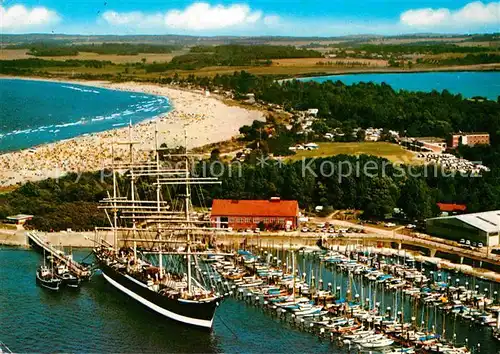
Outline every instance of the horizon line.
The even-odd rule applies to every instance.
[[[365,37],[391,38],[406,37],[432,36],[433,37],[449,37],[466,36],[468,37],[484,35],[500,35],[500,32],[488,32],[466,33],[450,33],[428,32],[419,32],[404,34],[374,34],[366,33],[330,36],[317,36],[273,35],[203,35],[181,34],[170,33],[168,34],[82,34],[60,33],[29,32],[31,33],[3,33],[1,37],[16,36],[32,36],[37,35],[42,36],[72,36],[91,37],[104,36],[127,37],[136,37],[140,36],[147,37],[175,36],[180,37],[207,38],[284,38],[323,39],[342,38]]]

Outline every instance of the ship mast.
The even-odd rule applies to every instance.
[[[131,166],[130,173],[131,193],[132,211],[133,209],[132,216],[132,225],[133,231],[132,229],[133,238],[136,239],[136,228],[135,205],[136,207],[135,200],[135,179],[133,165],[134,165],[134,161],[133,146],[134,144],[132,140],[132,123],[130,119],[129,128],[129,143],[130,165]],[[137,263],[137,243],[134,239],[133,243],[134,261],[135,266]]]
[[[112,163],[113,185],[113,238],[114,242],[113,247],[116,255],[117,254],[118,254],[117,225],[117,205],[116,201],[117,197],[117,184],[115,166],[115,160],[114,149],[115,143],[115,139],[113,136],[112,147],[111,145],[112,153]]]
[[[160,161],[158,139],[158,124],[156,120],[155,127],[155,149],[156,171],[156,204],[158,215],[160,215],[161,209],[161,205],[160,198],[161,194],[160,173]],[[160,241],[159,246],[159,275],[160,281],[163,277],[163,259],[162,250],[163,246],[161,242],[162,240],[161,227],[159,219],[157,225],[158,240]]]
[[[189,157],[187,151],[187,133],[185,130],[185,139],[184,143],[185,147],[185,181],[186,179],[185,188],[185,215],[187,223],[188,229],[190,226],[190,217],[189,212],[190,196],[189,173]],[[191,254],[191,250],[190,229],[186,230],[187,244],[187,275],[188,293],[191,294]]]
[[[200,233],[218,231],[223,229],[211,226],[209,219],[198,219],[192,215],[192,205],[191,200],[192,184],[222,184],[216,177],[195,177],[190,171],[191,164],[186,131],[184,138],[184,151],[173,153],[159,146],[159,136],[160,132],[156,124],[154,135],[154,160],[137,161],[143,154],[138,154],[134,146],[140,142],[133,140],[132,124],[129,124],[128,141],[119,142],[113,139],[112,154],[113,190],[112,194],[100,201],[102,206],[97,207],[106,211],[112,210],[114,218],[108,217],[111,227],[100,227],[95,229],[105,232],[113,231],[114,241],[114,253],[118,254],[119,242],[133,242],[134,257],[137,262],[137,242],[143,243],[148,242],[157,247],[158,251],[153,250],[150,254],[158,253],[159,277],[160,282],[164,277],[166,272],[163,256],[167,254],[185,255],[187,263],[187,293],[190,297],[198,292],[194,289],[198,287],[204,288],[193,277],[192,258],[205,253],[193,252],[193,246],[199,243],[198,237]],[[141,200],[140,194],[136,194],[137,185],[136,180],[143,177],[153,179],[156,190],[156,198]],[[131,195],[127,197],[119,197],[118,174],[122,171],[130,178]],[[177,159],[180,163],[184,158],[185,166],[169,167],[161,161],[161,150],[166,150],[169,158]],[[122,162],[115,161],[117,145],[125,145],[130,156]],[[180,186],[179,192],[170,197],[170,192],[176,192],[168,189],[170,201],[163,201],[162,192],[163,186],[174,186]],[[185,252],[177,250],[173,252],[164,246],[164,244],[177,244],[185,244]],[[165,230],[173,235],[182,235],[182,240],[171,238],[164,238]],[[117,235],[119,233],[132,233],[131,237]],[[124,225],[119,226],[118,219],[123,220]],[[185,190],[181,187],[185,183]]]

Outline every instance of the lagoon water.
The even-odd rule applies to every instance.
[[[402,89],[412,91],[428,91],[436,90],[440,92],[446,89],[452,93],[457,94],[461,94],[465,97],[469,97],[480,96],[495,100],[500,96],[500,72],[426,72],[424,73],[384,73],[354,74],[323,76],[319,77],[300,78],[301,81],[309,81],[324,82],[328,80],[334,81],[341,80],[344,84],[349,85],[361,82],[372,82],[378,84],[385,83],[391,86],[395,89]]]
[[[228,298],[223,301],[216,314],[213,331],[207,332],[187,327],[154,314],[109,285],[100,274],[96,274],[78,290],[64,289],[56,294],[35,285],[35,271],[38,264],[42,262],[42,256],[34,251],[20,248],[2,247],[0,253],[0,338],[13,352],[76,352],[106,353],[111,352],[136,353],[140,352],[161,353],[170,352],[237,353],[348,353],[347,348],[338,346],[337,342],[321,341],[313,334],[302,332],[255,307],[240,300]],[[352,285],[353,294],[360,293],[377,299],[383,308],[390,306],[397,308],[404,307],[406,320],[410,321],[411,316],[416,316],[417,322],[424,321],[429,331],[433,325],[440,333],[442,329],[442,314],[433,307],[417,307],[406,298],[402,307],[400,298],[396,301],[393,292],[383,292],[382,288],[356,279]],[[449,315],[446,320],[446,337],[452,339],[455,332],[457,344],[464,344],[466,337],[471,347],[477,352],[477,343],[481,343],[481,353],[500,353],[500,345],[492,339],[491,330]],[[323,279],[326,284],[330,282],[334,288],[340,287],[344,297],[349,284],[346,274],[319,266],[318,261],[309,256],[299,256],[296,261],[301,273],[315,274],[317,279]],[[500,290],[499,285],[441,271],[444,279],[449,275],[460,280],[461,285],[468,281],[473,286],[477,284],[492,291]],[[75,260],[81,260],[89,254],[90,250],[73,250]]]
[[[131,92],[127,92],[67,83],[10,79],[0,79],[0,152],[32,147],[41,144],[72,138],[79,135],[103,131],[128,125],[130,121],[134,123],[153,117],[170,110],[168,99],[157,96]]]

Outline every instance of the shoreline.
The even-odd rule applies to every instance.
[[[292,75],[292,77],[279,80],[282,81],[291,80],[299,78],[312,78],[328,76],[353,75],[372,74],[407,74],[424,73],[457,72],[500,72],[500,63],[496,64],[483,64],[471,65],[472,67],[463,66],[449,67],[422,68],[406,69],[397,68],[391,69],[386,68],[360,69],[355,68],[351,69],[341,69],[328,72],[324,72],[296,74]],[[482,65],[492,65],[490,66],[480,66]]]
[[[171,105],[171,111],[142,121],[133,126],[132,139],[139,142],[137,154],[141,157],[147,157],[154,145],[155,130],[158,125],[158,143],[172,147],[184,145],[184,131],[188,132],[188,149],[230,139],[237,135],[241,126],[250,124],[255,120],[265,120],[264,114],[259,111],[246,109],[236,106],[229,106],[216,97],[204,95],[201,91],[183,90],[155,84],[134,82],[114,83],[103,81],[64,80],[43,78],[2,76],[0,79],[13,79],[65,83],[129,92],[136,92],[166,97]],[[5,187],[21,183],[49,178],[57,178],[71,172],[100,171],[111,162],[111,146],[113,141],[123,141],[128,139],[128,127],[119,127],[99,132],[77,136],[70,139],[39,145],[34,153],[26,149],[7,152],[0,154],[0,187]],[[126,149],[118,147],[114,152],[117,157],[126,156]]]
[[[496,72],[500,72],[500,64],[497,66],[490,68],[476,69],[459,67],[455,68],[453,67],[449,67],[441,69],[437,68],[425,69],[420,68],[418,69],[403,69],[385,70],[387,69],[359,70],[353,69],[353,71],[337,71],[328,73],[326,72],[311,73],[297,74],[290,78],[278,80],[281,81],[285,81],[299,79],[311,79],[328,76],[356,75],[379,74],[417,74],[438,73],[471,72],[469,73]]]
[[[248,239],[247,247],[253,246],[268,249],[277,249],[298,250],[303,247],[308,248],[317,248],[316,244],[317,238],[296,236],[264,235],[257,237],[251,237],[247,239],[245,235],[235,234],[226,234],[218,242],[226,246],[234,246],[240,244],[243,240]],[[406,249],[405,253],[414,257],[416,261],[432,264],[439,269],[445,269],[454,270],[466,275],[473,276],[495,282],[500,283],[500,273],[485,268],[477,267],[473,267],[469,265],[456,263],[448,259],[444,258],[425,256],[418,252]],[[40,234],[47,239],[50,243],[68,247],[85,249],[94,247],[93,238],[94,232],[89,231],[85,232],[52,232],[54,233],[41,232]],[[0,246],[6,247],[31,249],[27,241],[26,230],[13,230],[9,231],[0,229]],[[378,247],[376,242],[368,246],[373,252],[386,256],[399,255],[402,251],[397,249],[391,248],[386,244],[382,247]],[[340,243],[331,244],[334,248],[343,250],[350,245],[358,244],[356,240],[343,239]],[[109,242],[112,242],[112,235],[109,235]]]

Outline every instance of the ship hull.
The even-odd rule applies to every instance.
[[[207,329],[211,329],[215,312],[221,300],[220,298],[205,302],[194,301],[175,299],[171,299],[163,295],[161,295],[151,290],[144,284],[128,275],[122,273],[107,265],[99,261],[99,266],[106,281],[118,290],[155,312],[170,319],[184,324]]]

